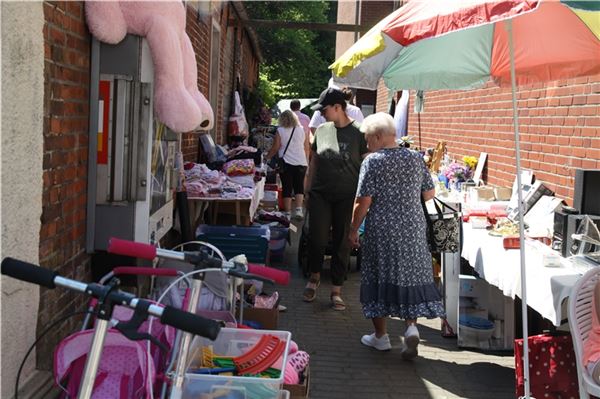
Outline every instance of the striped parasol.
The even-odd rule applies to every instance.
[[[413,89],[427,90],[444,89],[469,89],[481,86],[491,79],[501,86],[510,86],[510,67],[507,25],[511,20],[513,30],[516,78],[518,85],[600,73],[600,1],[476,0],[413,0],[383,19],[331,65],[334,81],[339,85],[375,90],[381,77],[390,90]]]

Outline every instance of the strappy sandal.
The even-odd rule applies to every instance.
[[[346,307],[345,302],[344,302],[339,294],[331,294],[330,298],[331,300],[331,306],[334,310],[338,311],[342,311],[346,309]]]
[[[303,300],[306,302],[313,302],[316,297],[316,291],[320,284],[320,279],[316,279],[310,278],[308,283],[312,283],[316,286],[313,288],[308,286],[304,288],[303,295]]]

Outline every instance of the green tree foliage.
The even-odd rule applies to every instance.
[[[271,106],[281,98],[301,98],[318,97],[319,93],[325,88],[331,75],[328,66],[334,60],[335,52],[335,32],[278,28],[256,28],[264,58],[261,68],[261,94],[265,103]],[[246,3],[246,9],[251,19],[303,22],[335,22],[337,11],[337,3],[325,1],[253,1]]]

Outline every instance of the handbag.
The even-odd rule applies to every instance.
[[[294,133],[295,129],[295,127],[294,127],[289,138],[283,153],[281,157],[277,155],[273,156],[269,162],[269,166],[276,172],[278,173],[282,173],[285,166],[284,156],[287,151]]]
[[[461,212],[460,212],[443,202],[434,196],[434,205],[436,210],[436,214],[430,214],[427,209],[425,202],[421,196],[421,201],[427,224],[427,237],[431,252],[447,252],[454,253],[459,251],[461,245],[460,238],[460,231],[462,227],[461,220]],[[445,209],[451,210],[449,212],[443,212],[441,206]]]

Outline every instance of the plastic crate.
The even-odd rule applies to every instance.
[[[280,210],[283,209],[283,204],[282,187],[281,187],[277,184],[265,184],[265,191],[277,191],[278,193],[278,206]]]
[[[196,235],[197,239],[215,245],[225,256],[228,259],[240,254],[245,254],[249,262],[256,263],[265,263],[266,261],[270,232],[268,226],[226,226],[200,225],[196,231]]]
[[[288,238],[288,234],[289,229],[285,227],[270,227],[270,238],[269,243],[270,261],[282,261],[284,257],[285,250],[286,244]]]
[[[268,378],[237,376],[215,375],[186,373],[183,391],[183,399],[201,398],[203,394],[223,393],[220,397],[252,399],[278,399],[284,380],[284,373],[282,370],[278,378]],[[277,331],[242,329],[222,328],[215,342],[208,339],[197,336],[193,341],[190,348],[191,359],[188,368],[198,368],[201,357],[203,347],[212,346],[213,353],[218,356],[231,356],[235,357],[243,354],[250,350],[264,335],[274,335],[285,342],[285,347],[281,364],[286,364],[291,337],[291,333],[287,331]]]
[[[269,249],[274,252],[281,251],[285,250],[286,243],[288,236],[288,228],[284,227],[270,227],[270,232]]]

